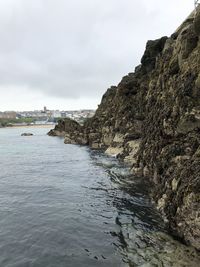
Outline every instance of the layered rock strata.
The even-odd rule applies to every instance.
[[[147,42],[146,49],[139,66],[131,73],[124,77],[118,86],[113,86],[107,90],[94,116],[82,126],[71,120],[61,120],[56,127],[50,134],[55,135],[65,134],[65,143],[89,145],[93,148],[101,149],[126,161],[131,167],[135,174],[147,176],[152,182],[152,196],[163,215],[168,222],[171,229],[175,234],[196,248],[200,250],[200,7],[197,12],[193,12],[171,37],[163,37],[157,40]]]

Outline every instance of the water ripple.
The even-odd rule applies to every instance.
[[[0,129],[0,160],[1,164],[0,181],[0,267],[110,267],[157,266],[173,266],[178,267],[199,266],[199,255],[192,249],[186,247],[168,235],[164,224],[148,197],[148,184],[139,177],[133,177],[127,168],[115,159],[104,155],[100,152],[90,150],[89,148],[71,145],[64,145],[62,138],[52,138],[46,135],[46,129],[13,129]],[[34,133],[33,138],[23,138],[19,135],[25,131],[30,131]]]

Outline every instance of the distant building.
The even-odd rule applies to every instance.
[[[65,111],[61,111],[61,118],[66,118],[67,116],[66,112]]]
[[[7,111],[5,112],[0,112],[0,118],[3,119],[16,119],[17,114],[15,113],[17,112],[11,111]]]
[[[55,110],[53,111],[52,112],[52,117],[55,118],[61,118],[61,112],[59,110]]]
[[[57,121],[57,119],[62,118],[70,118],[82,123],[84,120],[93,116],[95,112],[94,110],[77,110],[69,111],[61,110],[63,111],[57,110],[48,110],[46,106],[41,110],[28,111],[16,112],[18,113],[11,111],[4,112],[0,112],[0,119],[4,118],[5,119],[13,119],[18,118],[16,119],[23,118],[31,118],[36,122],[40,124],[42,122],[46,124],[47,122],[51,123]]]

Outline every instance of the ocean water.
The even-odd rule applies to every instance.
[[[103,153],[75,145],[64,145],[62,138],[46,136],[47,128],[5,128],[0,130],[0,267],[96,267],[171,266],[179,267],[186,266],[199,266],[200,261],[199,254],[193,249],[187,247],[175,240],[169,235],[163,222],[155,208],[149,200],[147,192],[148,183],[140,178],[134,177],[129,173],[128,169],[113,158],[107,157]],[[32,132],[35,136],[25,137],[20,135],[24,132]]]

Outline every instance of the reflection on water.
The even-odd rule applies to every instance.
[[[112,205],[117,208],[117,214],[115,221],[119,231],[111,232],[112,236],[117,237],[120,244],[116,245],[123,256],[124,261],[129,265],[126,266],[167,266],[182,267],[193,266],[195,267],[200,265],[200,255],[192,247],[187,247],[176,240],[175,240],[167,233],[166,226],[148,197],[148,188],[151,186],[145,178],[135,177],[130,173],[128,168],[119,163],[116,159],[106,156],[102,153],[94,151],[96,152],[90,152],[95,164],[102,166],[109,175],[110,181],[110,187],[106,184],[102,184],[95,190],[102,190],[106,191]]]
[[[46,135],[46,129],[0,129],[0,162],[1,166],[0,183],[0,267],[59,267],[63,266],[72,267],[91,267],[165,266],[199,266],[199,257],[193,249],[186,247],[173,239],[167,234],[165,226],[156,210],[151,204],[147,195],[148,183],[131,175],[126,167],[113,158],[110,158],[99,152],[90,150],[89,148],[63,144],[63,140],[59,138],[53,138]],[[31,137],[21,137],[20,134],[25,131],[32,131],[35,135]]]

